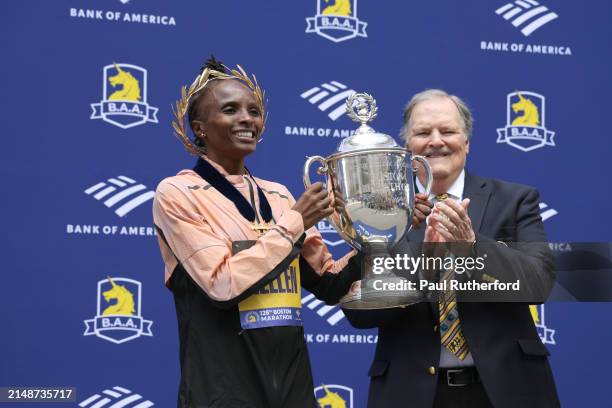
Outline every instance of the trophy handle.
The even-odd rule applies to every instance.
[[[317,169],[317,174],[322,175],[326,174],[328,170],[327,160],[321,156],[312,156],[308,157],[304,165],[303,174],[303,181],[305,188],[309,188],[311,186],[311,182],[309,174],[310,166],[315,162],[319,162],[323,165]]]
[[[321,156],[308,157],[304,165],[303,176],[303,181],[305,188],[311,187],[311,182],[309,174],[311,165],[315,162],[319,162],[322,166],[317,169],[317,175],[328,175],[329,167],[326,159]],[[326,219],[336,230],[340,236],[350,245],[353,240],[348,236],[345,233],[341,227],[340,216],[334,209],[334,213]],[[323,186],[329,193],[335,194],[335,192],[331,190],[332,188],[333,181],[329,179],[330,183]]]
[[[426,172],[427,178],[425,189],[426,189],[425,194],[428,195],[430,194],[433,180],[433,176],[432,172],[431,167],[425,157],[418,155],[416,155],[412,157],[412,159],[413,160],[419,161],[424,167]]]

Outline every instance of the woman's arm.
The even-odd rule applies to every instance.
[[[181,264],[193,280],[210,299],[221,306],[232,306],[258,288],[264,285],[285,269],[280,267],[293,252],[298,253],[301,248],[301,238],[303,234],[303,223],[301,214],[292,210],[286,210],[272,229],[255,241],[252,246],[232,255],[232,242],[226,237],[215,233],[205,217],[193,210],[179,189],[172,184],[162,182],[157,190],[153,206],[154,223],[162,232],[166,242],[160,241],[162,253],[171,251],[177,262]]]

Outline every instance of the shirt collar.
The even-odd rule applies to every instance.
[[[453,199],[461,201],[463,198],[464,189],[465,181],[465,171],[463,168],[459,175],[455,180],[446,193]],[[419,192],[425,192],[425,188],[417,177],[416,180],[416,184]],[[434,199],[435,195],[430,193],[429,200]]]

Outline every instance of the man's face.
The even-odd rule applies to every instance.
[[[414,108],[411,115],[407,147],[414,154],[425,156],[432,168],[434,180],[447,180],[451,182],[455,180],[465,166],[466,156],[469,151],[469,143],[465,134],[459,112],[452,100],[445,97],[440,97],[419,102]]]

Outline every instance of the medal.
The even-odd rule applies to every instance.
[[[264,235],[271,227],[271,223],[261,222],[252,222],[251,225],[251,229],[257,233],[259,237],[260,236]]]

